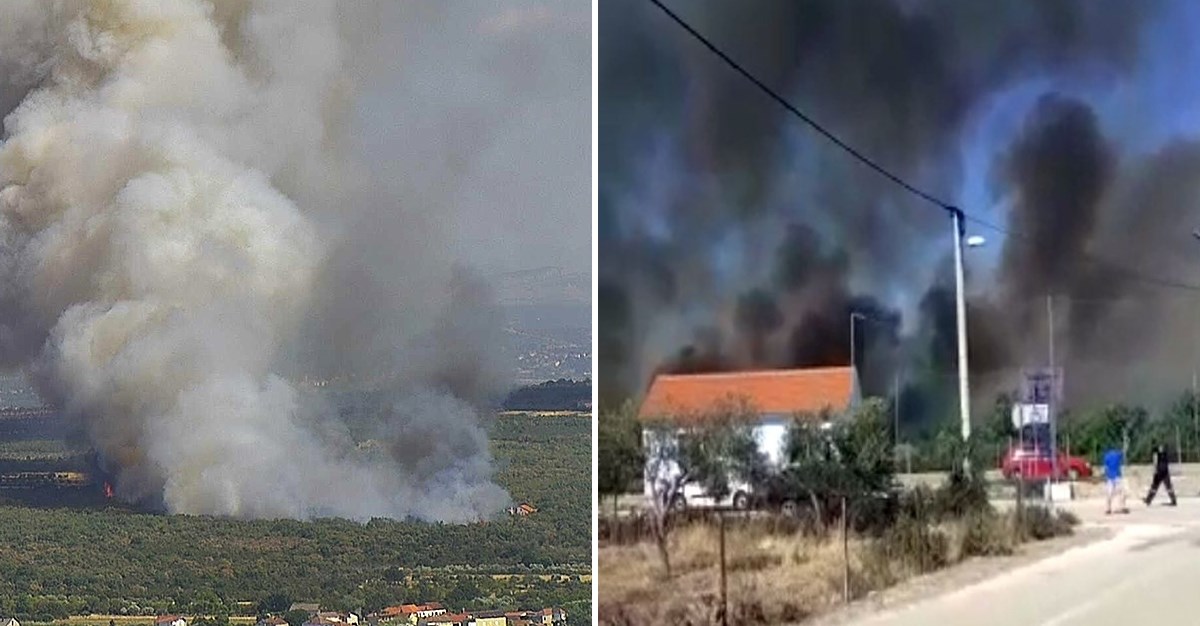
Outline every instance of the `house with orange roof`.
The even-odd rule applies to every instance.
[[[417,626],[467,626],[472,621],[470,616],[465,613],[457,614],[444,612],[438,615],[420,619]]]
[[[664,487],[681,478],[682,470],[675,463],[662,463],[653,451],[674,445],[689,431],[729,419],[745,422],[768,464],[779,468],[784,462],[789,427],[798,419],[820,420],[825,425],[851,412],[862,400],[856,369],[849,366],[831,367],[694,374],[660,374],[654,378],[639,408],[638,419],[642,423],[644,448],[648,451],[644,484],[646,497],[652,499],[672,490]],[[731,506],[741,509],[749,504],[749,484],[737,477],[731,477],[731,490],[725,500],[719,501],[705,494],[699,485],[685,483],[679,496],[685,504],[699,506]]]
[[[447,613],[443,605],[437,602],[431,602],[422,604],[405,604],[386,607],[378,612],[378,617],[381,622],[406,623],[415,626],[422,620]]]
[[[567,618],[567,614],[565,610],[560,608],[545,608],[534,614],[534,622],[543,626],[557,626],[566,624]]]
[[[508,509],[508,513],[512,515],[524,517],[534,514],[538,511],[537,507],[527,502],[524,502],[517,506],[511,507]]]
[[[565,610],[560,608],[545,608],[538,610],[494,611],[473,613],[477,626],[491,626],[491,622],[483,622],[484,619],[502,618],[506,626],[564,626],[567,622],[567,614]],[[497,625],[501,622],[497,621]]]

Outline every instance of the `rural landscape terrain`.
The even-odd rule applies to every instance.
[[[597,354],[600,533],[598,616],[604,624],[1103,624],[1196,621],[1195,604],[1181,588],[1200,572],[1194,557],[1195,465],[1200,459],[1200,126],[1188,87],[1165,77],[1200,67],[1200,55],[1184,51],[1196,36],[1200,8],[1189,2],[1023,1],[978,4],[924,0],[807,0],[754,3],[612,0],[599,5],[599,124]]]
[[[404,602],[438,601],[453,609],[562,607],[573,623],[588,624],[591,599],[591,416],[575,408],[590,397],[590,383],[554,384],[548,397],[537,388],[515,392],[507,410],[495,417],[488,428],[489,445],[497,464],[496,480],[517,503],[530,503],[537,511],[527,516],[507,514],[462,525],[379,519],[363,523],[347,520],[240,520],[207,516],[166,515],[138,509],[106,496],[102,477],[96,474],[88,451],[62,439],[63,421],[53,410],[12,410],[0,417],[0,567],[0,614],[18,617],[24,623],[46,623],[95,614],[94,622],[151,623],[157,614],[186,614],[218,623],[257,616],[272,606],[312,601],[331,611],[367,613]],[[21,396],[15,383],[6,390],[11,397]]]
[[[897,471],[886,403],[875,399],[830,430],[818,429],[819,420],[800,415],[790,428],[788,473],[781,480],[754,468],[763,464],[749,427],[754,415],[730,413],[705,426],[692,428],[678,446],[667,450],[640,446],[642,426],[628,410],[602,416],[600,442],[601,499],[599,577],[599,617],[603,624],[682,623],[721,623],[722,615],[731,623],[772,624],[811,620],[906,581],[980,557],[1008,557],[1027,553],[1029,544],[1072,535],[1079,518],[1068,510],[1054,510],[1034,494],[1040,485],[1016,486],[986,471],[982,458],[972,453],[975,468],[906,476]],[[750,501],[732,511],[721,507],[676,507],[658,500],[676,498],[683,486],[643,492],[642,469],[665,461],[681,466],[689,482],[702,484],[709,493],[731,493],[730,476],[749,476]],[[773,502],[756,497],[774,491],[795,494]],[[791,497],[792,510],[778,508]],[[967,454],[962,445],[949,454]]]
[[[590,4],[585,0],[483,4],[365,0],[307,3],[237,0],[50,2],[0,1],[0,398],[0,625],[197,626],[245,622],[276,626],[425,623],[486,626],[590,623],[591,514]]]

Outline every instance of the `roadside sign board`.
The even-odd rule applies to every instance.
[[[1012,418],[1013,426],[1018,429],[1025,425],[1034,424],[1041,424],[1049,422],[1049,405],[1045,404],[1027,404],[1019,403],[1012,406]]]
[[[1021,397],[1022,404],[1035,405],[1060,404],[1062,400],[1063,378],[1062,368],[1055,368],[1052,372],[1050,368],[1025,369],[1022,374]]]

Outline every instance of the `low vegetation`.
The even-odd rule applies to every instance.
[[[333,610],[373,610],[392,603],[438,599],[452,606],[563,607],[576,616],[590,613],[591,504],[590,469],[590,418],[533,416],[501,416],[491,427],[491,442],[498,466],[497,480],[509,490],[515,501],[535,503],[539,512],[526,518],[502,517],[484,524],[453,525],[377,520],[362,524],[341,520],[296,521],[282,520],[242,521],[220,518],[156,515],[124,511],[0,506],[0,615],[15,615],[24,622],[42,622],[79,614],[143,615],[168,612],[220,616],[253,614],[263,600],[272,596],[320,603]]]
[[[774,476],[757,475],[763,467],[733,419],[715,419],[704,432],[691,432],[675,446],[657,444],[647,455],[652,463],[676,463],[686,478],[702,484],[709,493],[724,493],[729,472],[738,472],[763,492],[777,492],[797,506],[749,515],[733,514],[725,522],[728,623],[768,624],[800,621],[845,601],[846,592],[853,599],[970,558],[1010,555],[1024,542],[1069,534],[1076,519],[1038,507],[1024,507],[1018,512],[998,512],[990,505],[979,459],[960,445],[953,449],[954,459],[973,458],[972,464],[958,463],[942,487],[902,490],[895,479],[884,403],[868,401],[849,421],[824,430],[797,424],[792,430],[787,451],[788,469]],[[658,505],[635,517],[602,520],[599,568],[600,623],[615,626],[651,623],[700,625],[721,623],[719,528],[712,513],[678,511]],[[611,427],[609,443],[619,443],[624,431]]]
[[[578,381],[567,379],[559,379],[521,387],[512,391],[503,402],[502,408],[506,411],[590,411],[591,399],[592,384],[588,380]]]
[[[772,624],[796,622],[827,611],[842,603],[846,564],[840,532],[808,533],[794,523],[767,518],[734,518],[726,520],[726,565],[729,624]],[[849,588],[852,600],[974,557],[993,557],[1013,554],[1023,541],[1044,539],[1071,533],[1074,520],[1067,514],[1053,514],[1042,507],[1027,507],[1020,524],[1014,512],[999,513],[987,507],[961,515],[941,515],[930,501],[923,515],[909,507],[880,535],[851,534],[846,546],[849,557]],[[600,625],[629,626],[652,623],[702,625],[719,623],[719,526],[710,519],[687,522],[670,535],[672,575],[666,579],[653,541],[605,544],[600,551],[599,570]]]

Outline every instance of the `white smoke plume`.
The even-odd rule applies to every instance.
[[[171,512],[258,517],[377,516],[465,522],[497,512],[509,499],[493,482],[482,408],[505,388],[507,372],[493,357],[501,324],[484,285],[436,251],[444,236],[438,224],[458,219],[446,199],[418,184],[400,199],[353,156],[346,137],[357,83],[377,69],[363,59],[396,33],[369,32],[388,9],[371,3],[167,0],[7,1],[0,5],[0,114],[6,113],[0,149],[0,354],[7,366],[30,369],[44,393],[76,419],[115,478],[120,498],[159,503]],[[337,404],[316,398],[294,382],[302,377],[373,376],[389,379],[391,391],[370,416],[369,434],[384,445],[363,448],[362,425],[350,424]],[[438,14],[437,3],[425,3],[423,13]]]

